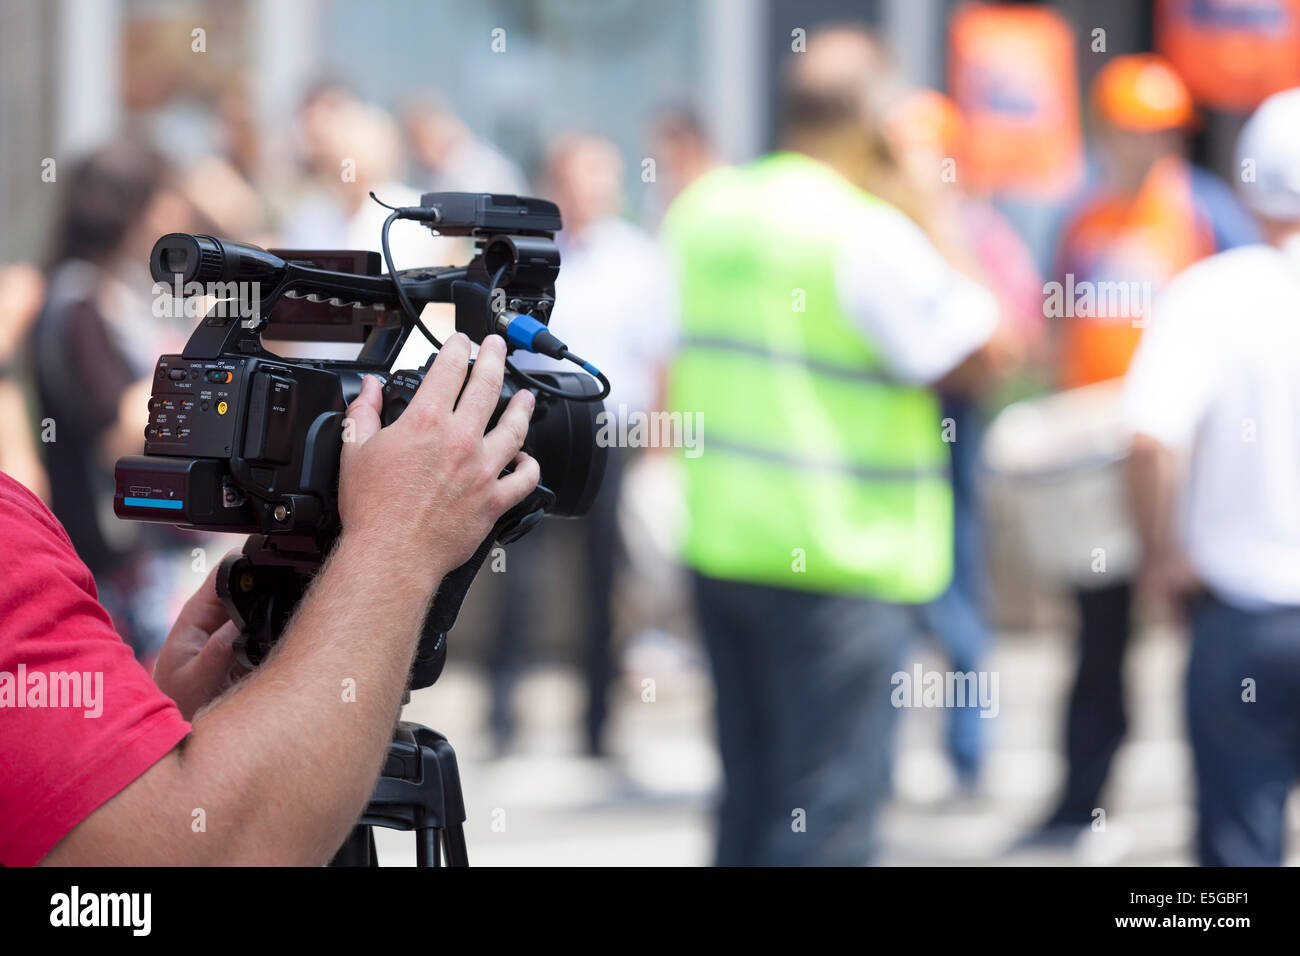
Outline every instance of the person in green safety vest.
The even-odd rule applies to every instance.
[[[717,864],[867,864],[875,852],[874,817],[887,792],[893,705],[911,702],[898,688],[899,651],[916,627],[914,606],[942,593],[951,576],[953,523],[948,442],[960,439],[943,420],[934,388],[976,390],[1007,366],[1012,350],[993,294],[950,266],[922,229],[895,207],[860,187],[869,164],[887,162],[878,101],[891,80],[878,46],[863,30],[836,28],[810,36],[806,52],[792,56],[783,84],[782,150],[744,166],[715,169],[686,189],[666,214],[663,234],[676,266],[682,336],[667,388],[669,409],[697,418],[701,444],[683,459],[689,522],[683,557],[693,574],[698,617],[716,680],[716,718],[727,789],[718,814]]]

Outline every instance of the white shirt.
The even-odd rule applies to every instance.
[[[517,166],[503,154],[488,144],[475,138],[468,137],[456,142],[437,170],[423,170],[415,177],[423,192],[465,191],[470,192],[486,192],[524,196],[531,195],[525,178]]]
[[[307,196],[290,210],[281,229],[281,245],[286,248],[309,249],[342,249],[380,251],[382,227],[390,211],[367,197],[353,213],[349,214],[333,194],[318,191]],[[426,266],[464,265],[472,254],[472,246],[467,240],[435,236],[421,223],[398,220],[390,228],[390,248],[397,270]],[[374,191],[381,200],[393,206],[418,205],[421,193],[412,187],[394,182],[375,187]]]
[[[1234,249],[1195,264],[1176,277],[1156,303],[1151,322],[1132,363],[1125,387],[1125,414],[1132,429],[1192,455],[1179,506],[1178,530],[1189,558],[1207,585],[1222,599],[1249,610],[1300,603],[1300,249],[1295,242],[1288,252],[1260,244]]]
[[[974,280],[953,269],[920,228],[896,208],[877,203],[861,213],[862,221],[855,226],[853,239],[842,250],[836,270],[836,282],[841,308],[856,322],[894,376],[905,382],[931,385],[952,370],[990,338],[999,323],[999,307],[994,295]]]
[[[605,408],[624,417],[628,412],[649,411],[656,398],[658,372],[668,360],[676,340],[676,305],[667,267],[656,240],[637,227],[619,218],[608,218],[590,225],[580,236],[570,241],[560,232],[561,269],[556,284],[556,301],[548,329],[575,352],[601,370],[611,381],[611,394],[604,400]],[[583,372],[576,365],[517,350],[511,359],[519,368]]]

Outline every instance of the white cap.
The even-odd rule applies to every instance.
[[[1300,220],[1300,87],[1269,96],[1247,121],[1237,139],[1238,192],[1243,202],[1259,216],[1282,221]]]

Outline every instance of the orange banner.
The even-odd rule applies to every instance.
[[[951,21],[949,78],[952,93],[967,123],[966,175],[973,186],[1027,199],[1054,200],[1065,197],[1080,184],[1084,168],[1073,29],[1061,15],[1044,6],[971,3],[958,8]]]
[[[1252,110],[1262,99],[1275,92],[1300,85],[1300,0],[1158,0],[1156,27],[1157,49],[1171,61],[1199,102],[1217,108],[1240,111]]]

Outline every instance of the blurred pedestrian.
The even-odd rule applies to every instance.
[[[649,157],[654,160],[654,187],[648,194],[646,221],[657,228],[666,210],[681,192],[697,179],[716,167],[720,162],[703,121],[695,109],[687,105],[674,105],[661,110],[651,122],[649,137]]]
[[[964,122],[957,104],[944,95],[926,88],[907,92],[888,116],[889,135],[915,196],[912,207],[923,211],[918,221],[952,265],[979,281],[994,293],[1028,351],[1042,340],[1042,280],[1028,248],[1008,221],[987,198],[968,191],[963,171]],[[947,654],[953,670],[962,674],[979,672],[993,637],[987,611],[989,588],[980,497],[980,457],[985,421],[978,401],[957,391],[941,395],[943,419],[952,423],[951,474],[954,503],[954,556],[952,583],[938,599],[925,607],[925,621]],[[957,776],[957,796],[971,796],[977,789],[986,751],[986,721],[975,701],[951,708],[948,715],[947,752]]]
[[[141,453],[153,372],[159,354],[180,349],[194,320],[158,318],[152,306],[152,281],[148,269],[149,254],[159,235],[195,228],[193,212],[178,191],[173,170],[156,150],[135,140],[122,139],[103,146],[76,164],[60,182],[60,203],[48,263],[47,296],[32,333],[31,352],[41,417],[52,422],[51,438],[44,443],[53,510],[95,578],[99,596],[121,634],[143,659],[151,656],[167,635],[170,607],[141,589],[163,579],[153,566],[184,539],[172,528],[118,521],[113,512],[113,468],[118,457]]]
[[[311,184],[284,216],[281,229],[284,245],[291,248],[380,250],[382,226],[389,212],[369,197],[370,191],[392,206],[418,205],[420,190],[401,181],[404,158],[400,130],[395,120],[380,108],[336,91],[310,98],[302,113],[303,148],[311,174]],[[392,229],[390,246],[397,269],[450,263],[455,255],[439,255],[450,241],[436,239],[426,230],[409,224]]]
[[[1186,713],[1195,761],[1198,857],[1203,865],[1278,865],[1284,861],[1287,796],[1300,773],[1300,327],[1295,314],[1300,297],[1300,88],[1267,99],[1240,133],[1237,151],[1240,166],[1255,172],[1239,191],[1261,223],[1267,242],[1215,255],[1180,273],[1160,299],[1126,381],[1126,415],[1135,433],[1130,493],[1143,547],[1142,581],[1155,595],[1189,610],[1193,645],[1186,680]]]
[[[604,408],[610,436],[629,435],[638,420],[656,408],[662,371],[672,349],[674,309],[661,250],[650,236],[619,216],[623,201],[623,162],[614,143],[592,135],[569,134],[558,137],[548,151],[544,192],[560,206],[564,227],[557,237],[563,264],[556,286],[556,304],[550,323],[565,341],[580,343],[613,383]],[[631,449],[614,444],[608,447],[605,478],[591,510],[581,521],[583,547],[575,589],[584,594],[585,632],[583,657],[587,702],[583,745],[590,756],[606,755],[607,692],[615,674],[612,602],[616,571],[623,556],[616,515],[621,480]],[[545,524],[511,546],[498,627],[488,660],[493,692],[491,726],[498,751],[508,750],[515,733],[511,697],[529,642],[528,629],[537,623],[538,576],[543,571],[542,552],[551,527]],[[512,359],[522,369],[567,370],[571,364],[519,351]]]
[[[715,170],[688,187],[669,211],[664,228],[676,257],[682,316],[682,349],[673,368],[670,406],[703,425],[702,453],[683,459],[690,520],[684,558],[693,570],[698,616],[715,677],[717,725],[726,790],[718,815],[718,864],[864,864],[876,851],[874,820],[888,789],[891,690],[903,643],[917,633],[914,604],[932,600],[950,584],[953,545],[952,498],[939,403],[932,386],[972,390],[1001,368],[1005,355],[997,301],[982,286],[953,270],[912,220],[857,185],[864,170],[882,161],[884,114],[877,99],[881,87],[894,81],[872,36],[855,28],[834,28],[810,36],[806,53],[793,57],[784,80],[781,129],[783,149],[746,166]]]
[[[37,267],[24,263],[0,266],[0,470],[17,480],[43,500],[49,501],[48,479],[34,438],[29,376],[23,353],[29,331],[38,313],[44,294],[44,279]]]
[[[1064,288],[1092,293],[1093,308],[1071,308],[1057,330],[1060,382],[1070,389],[1123,376],[1147,321],[1142,307],[1174,274],[1212,253],[1255,241],[1259,232],[1225,183],[1187,161],[1187,133],[1195,118],[1192,97],[1174,69],[1154,53],[1115,57],[1097,74],[1090,93],[1103,176],[1068,218],[1059,242],[1055,275]],[[1131,635],[1132,581],[1113,572],[1099,576],[1098,586],[1075,589],[1079,620],[1077,669],[1069,701],[1066,728],[1066,781],[1057,805],[1030,842],[1069,845],[1091,825],[1113,759],[1127,730],[1122,667]],[[1106,291],[1114,287],[1127,294],[1114,298]],[[1106,303],[1130,303],[1112,311]]]
[[[475,134],[441,97],[427,94],[409,99],[401,114],[402,127],[410,150],[411,164],[408,178],[423,191],[439,192],[444,191],[488,192],[521,195],[529,194],[527,182],[517,165],[494,146]]]

